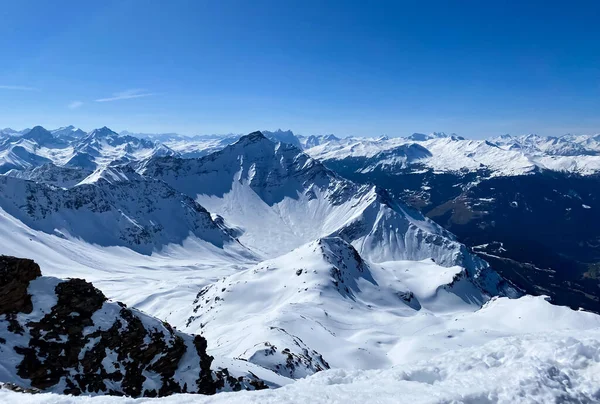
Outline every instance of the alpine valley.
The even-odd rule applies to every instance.
[[[475,140],[440,133],[374,138],[294,135],[291,131],[255,132],[240,136],[117,133],[106,127],[89,132],[70,126],[51,130],[38,126],[21,131],[0,129],[0,402],[132,403],[143,397],[161,397],[158,402],[257,402],[368,402],[377,396],[378,402],[598,402],[600,393],[600,227],[600,136],[543,137],[534,135]]]

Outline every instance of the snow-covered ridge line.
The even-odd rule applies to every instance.
[[[222,249],[229,246],[248,256],[252,255],[230,234],[228,229],[214,222],[209,213],[189,196],[179,193],[161,181],[143,178],[131,170],[107,171],[93,183],[80,185],[66,189],[9,176],[0,176],[0,207],[31,228],[64,238],[80,239],[101,246],[125,246],[140,253],[149,254],[169,244],[182,242],[192,235]],[[128,177],[124,182],[121,177]]]

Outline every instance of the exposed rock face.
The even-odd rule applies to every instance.
[[[32,310],[31,296],[26,292],[30,281],[42,275],[39,267],[33,260],[23,259],[7,256],[0,256],[0,314],[12,314],[21,312],[30,313]]]
[[[207,342],[201,335],[191,336],[175,331],[170,325],[131,309],[120,303],[109,302],[102,292],[83,279],[60,280],[41,276],[39,266],[30,260],[1,256],[0,261],[0,314],[5,314],[5,319],[0,321],[0,367],[9,369],[13,366],[16,375],[14,380],[1,380],[21,387],[76,395],[85,394],[101,394],[154,397],[186,392],[190,393],[213,394],[222,389],[233,390],[266,388],[265,383],[253,376],[234,378],[226,369],[210,370],[213,359],[206,351]],[[30,293],[35,296],[33,303]]]

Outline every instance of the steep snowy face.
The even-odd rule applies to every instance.
[[[146,255],[171,243],[181,243],[190,236],[196,237],[219,248],[231,245],[244,250],[232,236],[213,221],[209,213],[191,198],[181,194],[162,182],[154,180],[128,178],[126,173],[117,174],[113,171],[91,183],[64,189],[7,176],[0,177],[0,207],[32,229],[39,230],[65,238],[78,239],[102,246],[125,246]]]
[[[26,388],[76,395],[85,394],[101,394],[156,397],[185,392],[214,395],[217,391],[268,388],[266,384],[251,372],[252,367],[239,361],[232,369],[211,369],[214,358],[206,353],[207,341],[201,335],[192,336],[176,331],[166,322],[150,317],[119,302],[109,302],[102,292],[83,279],[64,280],[42,276],[38,265],[30,260],[4,256],[0,256],[0,328],[0,381]]]
[[[38,154],[39,147],[35,141],[19,138],[15,139],[11,137],[4,140],[0,145],[0,175],[12,169],[20,170],[27,169],[50,162],[51,160]]]
[[[355,189],[344,189],[348,184],[328,171],[320,164],[290,145],[284,144],[276,144],[270,141],[258,131],[242,138],[237,142],[221,151],[202,158],[185,160],[169,158],[151,160],[140,171],[146,176],[162,179],[177,189],[190,195],[213,195],[219,198],[231,193],[239,184],[248,189],[269,206],[276,204],[289,197],[296,198],[299,193],[307,194],[309,198],[316,198],[315,192],[330,190],[326,195],[333,204],[338,199],[343,199],[344,192],[351,192]]]
[[[477,277],[484,272],[487,280],[486,264],[471,258],[465,248],[454,240],[450,234],[417,212],[394,200],[385,192],[370,186],[358,186],[338,176],[293,146],[269,141],[259,132],[254,132],[221,151],[200,159],[185,160],[170,158],[151,160],[141,170],[144,176],[161,179],[183,193],[194,196],[199,203],[240,230],[242,243],[267,257],[280,255],[314,239],[331,235],[340,237],[353,244],[362,256],[376,262],[395,260],[419,260],[431,258],[442,265],[470,265],[471,275]],[[498,293],[498,288],[488,279],[491,293]]]

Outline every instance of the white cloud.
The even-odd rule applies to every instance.
[[[111,97],[97,99],[96,102],[108,102],[120,100],[139,98],[146,97],[154,95],[153,93],[150,93],[143,89],[131,89],[116,93],[113,93]]]
[[[78,108],[82,106],[83,104],[83,102],[81,101],[72,101],[72,102],[68,104],[68,108],[73,110]]]
[[[26,91],[39,91],[39,89],[32,87],[27,86],[11,85],[0,85],[0,89],[7,90]]]

